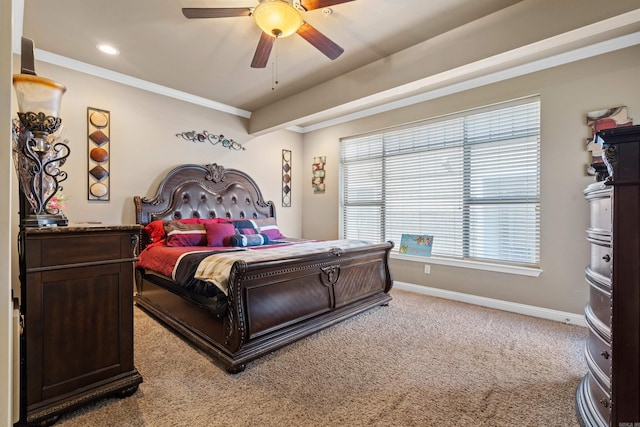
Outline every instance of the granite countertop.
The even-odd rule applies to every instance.
[[[106,224],[90,222],[85,222],[75,223],[71,222],[65,226],[54,226],[32,227],[25,227],[25,231],[29,234],[50,233],[60,233],[80,231],[109,231],[126,230],[124,231],[138,230],[142,229],[142,225],[138,224]]]

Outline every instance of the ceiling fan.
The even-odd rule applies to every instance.
[[[355,0],[294,0],[290,3],[284,0],[261,0],[256,7],[228,8],[183,8],[182,12],[187,19],[212,18],[221,18],[247,16],[252,16],[262,31],[251,65],[252,68],[262,68],[266,67],[275,39],[289,36],[297,33],[333,61],[343,53],[344,49],[332,41],[308,23],[302,17],[301,12],[324,8]]]

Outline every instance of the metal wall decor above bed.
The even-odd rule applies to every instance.
[[[214,145],[220,144],[223,147],[232,150],[245,150],[244,146],[233,139],[224,137],[225,136],[221,134],[217,135],[212,134],[205,130],[201,132],[191,131],[182,132],[175,135],[191,142],[202,142],[200,143],[208,142]]]

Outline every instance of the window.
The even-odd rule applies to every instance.
[[[529,98],[385,130],[381,132],[341,139],[340,146],[341,237],[349,239],[363,239],[377,242],[391,240],[398,246],[403,233],[434,235],[432,256],[538,267],[540,254],[540,166],[540,104],[537,98]]]

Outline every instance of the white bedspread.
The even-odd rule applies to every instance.
[[[331,241],[313,241],[297,243],[292,245],[273,246],[268,248],[262,247],[248,248],[247,250],[225,253],[220,253],[209,256],[202,260],[199,265],[195,274],[196,279],[203,280],[212,283],[216,286],[227,296],[228,280],[231,268],[234,262],[242,259],[248,263],[263,261],[274,260],[315,253],[329,252],[333,249],[338,249],[342,250],[367,246],[371,245],[370,242],[359,240],[333,240]]]

